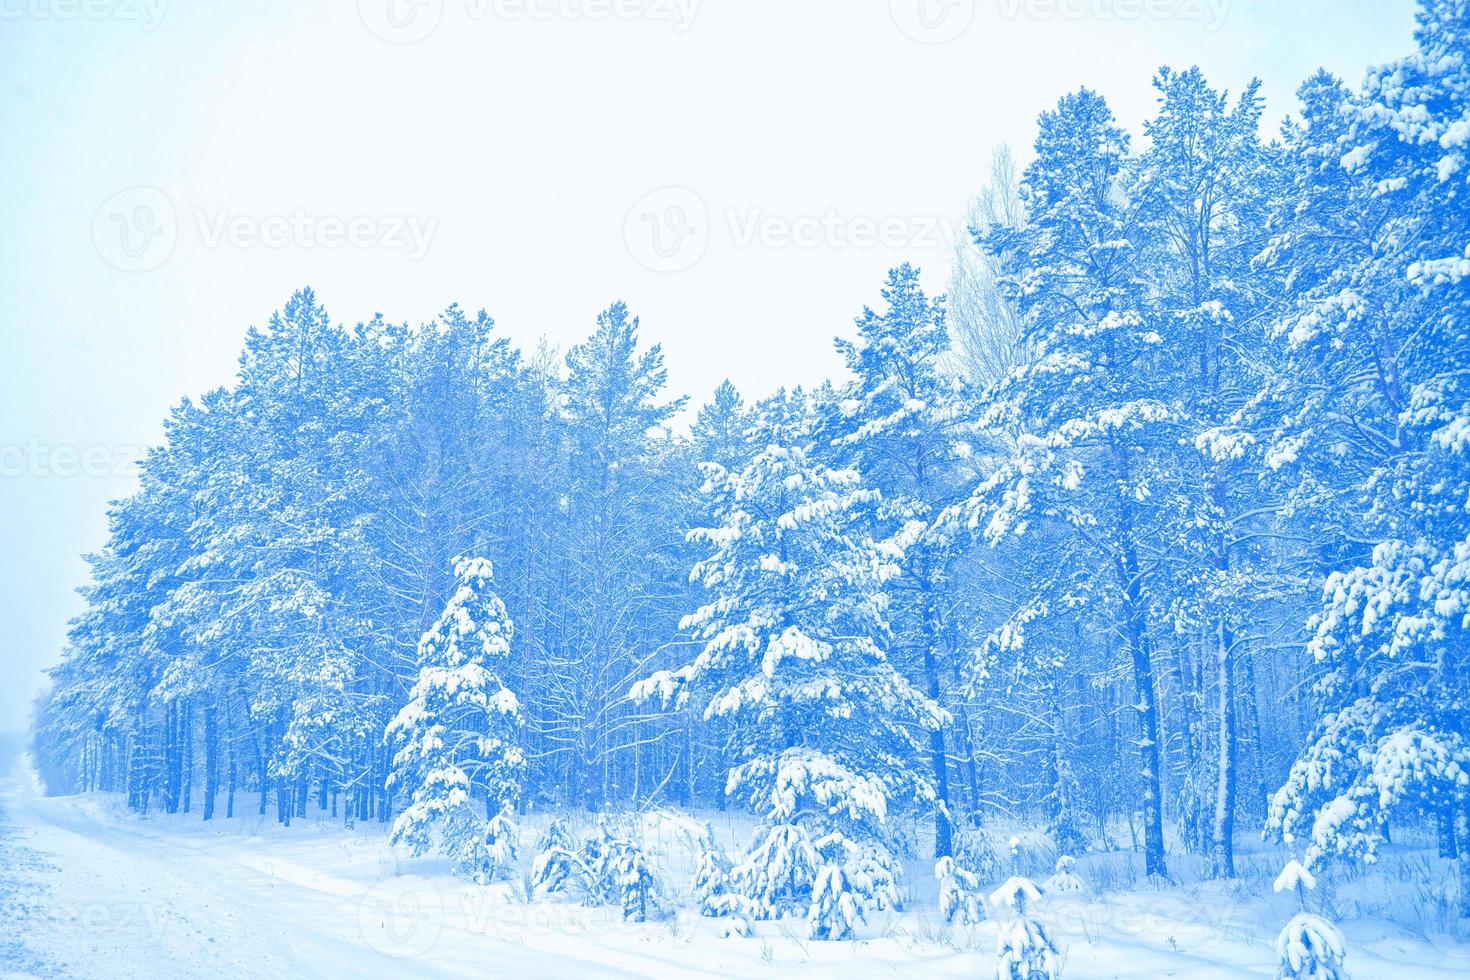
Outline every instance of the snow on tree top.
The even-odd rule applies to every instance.
[[[1290,859],[1275,880],[1273,887],[1275,892],[1305,890],[1313,890],[1316,886],[1315,878],[1305,866],[1295,859]]]
[[[1040,900],[1041,894],[1033,882],[1023,876],[1012,876],[990,894],[990,901],[996,905],[1004,905],[1017,910],[1022,910],[1026,903]]]

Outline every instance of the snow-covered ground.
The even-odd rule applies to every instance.
[[[380,827],[345,830],[333,819],[300,819],[288,830],[256,815],[205,824],[196,815],[139,819],[106,795],[43,799],[27,772],[0,778],[0,976],[156,977],[409,976],[710,976],[975,977],[993,974],[995,924],[951,931],[937,921],[932,880],[913,870],[911,911],[875,924],[864,941],[822,943],[806,940],[801,922],[761,923],[752,938],[722,938],[718,922],[682,913],[658,922],[625,925],[613,910],[523,899],[520,881],[480,888],[454,879],[437,862],[405,860],[391,852]],[[1259,853],[1244,857],[1242,881],[1155,889],[1136,883],[1124,856],[1090,856],[1078,864],[1081,877],[1094,879],[1094,895],[1077,899],[1047,898],[1036,912],[1057,932],[1065,957],[1064,978],[1270,976],[1274,935],[1293,910],[1291,899],[1268,894],[1276,856]],[[1470,947],[1446,933],[1450,920],[1411,930],[1372,913],[1392,908],[1394,888],[1414,899],[1416,856],[1397,873],[1343,884],[1334,897],[1337,907],[1369,916],[1341,922],[1351,948],[1348,964],[1357,978],[1446,978],[1470,975]],[[669,876],[664,887],[677,898],[691,854],[678,818],[645,818],[645,845]],[[743,834],[743,827],[729,822],[716,828],[722,836]]]

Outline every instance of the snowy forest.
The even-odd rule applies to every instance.
[[[116,502],[51,690],[37,703],[31,753],[49,794],[117,793],[136,814],[378,826],[400,854],[440,856],[469,882],[523,881],[531,894],[581,893],[639,923],[668,902],[667,873],[626,828],[629,813],[740,814],[750,831],[727,850],[704,840],[689,893],[737,937],[785,917],[812,940],[857,938],[926,877],[949,924],[999,917],[1001,977],[1060,976],[1055,942],[1033,913],[1043,892],[1076,884],[1084,855],[1136,853],[1144,881],[1237,878],[1243,846],[1270,855],[1278,889],[1303,895],[1323,873],[1365,873],[1391,843],[1420,840],[1453,916],[1470,916],[1470,2],[1428,0],[1420,11],[1416,53],[1350,83],[1320,72],[1300,84],[1298,106],[1265,106],[1255,87],[1226,93],[1195,68],[1158,70],[1155,114],[1131,133],[1099,92],[1081,87],[1039,117],[1028,152],[999,155],[979,186],[942,295],[905,264],[851,299],[854,321],[831,328],[846,373],[752,399],[729,383],[686,400],[627,305],[612,301],[571,349],[515,349],[488,314],[451,305],[429,323],[338,323],[305,287],[246,337],[233,384],[177,403],[131,497]],[[1342,976],[1343,936],[1303,902],[1278,944],[1284,976]],[[1052,879],[1034,884],[1013,857],[1015,828],[1032,828]]]

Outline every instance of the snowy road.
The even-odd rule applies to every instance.
[[[459,929],[422,899],[415,908],[411,896],[326,876],[284,861],[262,860],[249,847],[227,852],[194,839],[165,836],[142,821],[113,823],[71,800],[42,800],[22,778],[11,774],[0,790],[0,917],[7,935],[0,936],[0,972],[7,976],[145,977],[428,976],[484,975],[554,977],[627,976],[628,972]]]

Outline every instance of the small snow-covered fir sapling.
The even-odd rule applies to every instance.
[[[858,925],[866,923],[868,912],[897,908],[899,901],[891,857],[880,844],[855,842],[835,830],[816,842],[815,848],[823,862],[814,885],[807,917],[811,939],[838,940],[855,938]]]
[[[776,919],[792,914],[804,914],[809,907],[811,894],[821,870],[821,861],[805,828],[797,824],[783,822],[757,830],[752,845],[740,861],[733,866],[728,877],[731,889],[751,902],[751,912],[759,919]]]
[[[604,816],[598,816],[594,833],[585,837],[578,855],[581,868],[584,872],[584,886],[593,900],[610,904],[617,897],[618,891],[614,861],[622,845]]]
[[[653,902],[655,881],[642,849],[626,841],[615,853],[610,863],[617,900],[626,921],[646,922],[653,909]]]
[[[519,825],[514,819],[512,807],[508,803],[487,823],[485,831],[485,855],[488,861],[487,874],[491,879],[508,876],[512,867],[519,858]]]
[[[935,865],[935,876],[939,883],[939,896],[940,910],[945,922],[952,925],[974,925],[984,920],[983,904],[984,900],[979,877],[959,866],[953,858],[947,856],[939,859]]]
[[[954,857],[959,866],[975,875],[981,882],[994,881],[1002,877],[1001,863],[989,837],[983,830],[977,827],[962,831],[957,837]]]
[[[618,836],[607,821],[600,818],[596,833],[585,840],[574,867],[583,876],[590,899],[604,903],[619,906],[628,921],[645,921],[655,909],[656,899],[655,880],[642,849],[633,839]]]
[[[1021,876],[1012,876],[990,895],[991,903],[1012,910],[1009,919],[1000,926],[997,939],[997,980],[1055,980],[1060,974],[1060,956],[1054,943],[1043,924],[1029,915],[1028,906],[1041,899],[1041,894],[1030,880]]]
[[[695,840],[699,850],[692,879],[692,894],[701,915],[732,919],[730,933],[747,936],[750,930],[748,918],[753,916],[749,901],[731,889],[729,877],[733,864],[725,851],[715,842],[712,831],[706,824],[705,833]]]
[[[1348,976],[1344,966],[1346,955],[1346,943],[1341,933],[1333,924],[1318,916],[1306,912],[1306,893],[1316,887],[1315,878],[1306,867],[1293,858],[1286,865],[1273,886],[1276,892],[1293,891],[1297,896],[1300,911],[1290,920],[1277,938],[1276,949],[1278,964],[1276,976],[1279,980],[1342,980]]]
[[[514,854],[515,825],[503,814],[519,797],[526,762],[516,740],[521,708],[517,698],[502,682],[497,671],[509,656],[512,624],[494,588],[491,562],[482,558],[461,558],[454,560],[455,590],[435,624],[422,636],[418,648],[419,671],[407,702],[385,729],[385,738],[395,749],[387,785],[410,792],[411,802],[393,823],[390,839],[394,845],[406,845],[415,856],[435,850],[455,860],[457,871],[483,883],[504,874]]]
[[[1065,854],[1058,857],[1055,867],[1055,873],[1044,882],[1042,886],[1043,891],[1049,894],[1058,893],[1079,893],[1085,890],[1085,884],[1082,879],[1075,874],[1076,858]]]
[[[562,821],[554,819],[538,839],[532,865],[531,880],[531,890],[549,894],[562,893],[581,867],[571,837]]]

